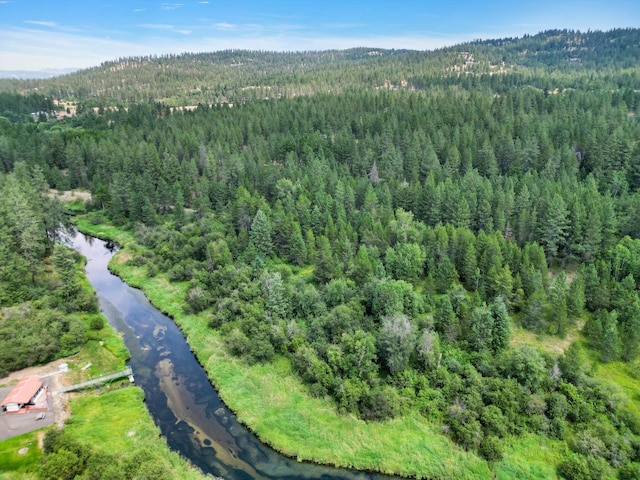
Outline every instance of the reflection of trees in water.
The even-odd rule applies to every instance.
[[[134,371],[137,384],[143,388],[147,407],[170,447],[207,473],[233,480],[264,478],[284,480],[305,479],[382,479],[387,477],[343,470],[307,463],[302,463],[279,454],[263,444],[237,420],[221,401],[205,372],[191,351],[182,333],[173,321],[154,308],[139,291],[130,288],[117,277],[108,273],[107,262],[100,262],[100,270],[90,272],[89,277],[101,298],[105,315],[122,335],[131,355],[130,364]],[[75,235],[76,246],[101,244],[112,254],[119,250],[116,244],[91,237]],[[83,253],[90,260],[103,255],[99,248],[85,248]],[[184,409],[182,413],[174,411],[170,408]],[[99,286],[94,283],[97,278],[101,279]],[[167,368],[158,368],[163,362]]]

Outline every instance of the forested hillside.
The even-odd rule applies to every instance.
[[[309,392],[342,411],[374,423],[416,412],[459,445],[491,462],[500,462],[506,445],[527,433],[554,439],[565,445],[554,466],[565,479],[640,477],[640,419],[637,398],[594,375],[600,363],[628,372],[637,390],[640,340],[640,126],[635,114],[640,104],[640,29],[585,33],[553,31],[526,38],[476,42],[432,52],[358,51],[278,54],[240,51],[172,57],[125,59],[58,79],[0,84],[24,92],[35,87],[58,100],[73,100],[86,107],[75,118],[37,123],[0,122],[0,164],[5,171],[41,172],[52,189],[90,189],[89,215],[94,223],[109,222],[134,232],[143,249],[130,260],[153,275],[188,284],[183,310],[200,314],[226,341],[230,353],[250,363],[286,358]],[[193,111],[173,110],[171,104],[199,104]],[[0,184],[4,193],[12,184],[11,175]],[[546,342],[563,345],[558,351],[546,347]]]
[[[584,33],[568,30],[548,31],[532,36],[473,42],[431,51],[386,50],[381,48],[279,53],[235,50],[207,53],[125,58],[106,62],[97,67],[50,79],[24,80],[0,79],[0,91],[44,94],[55,98],[76,101],[88,106],[110,106],[132,102],[163,102],[173,106],[221,103],[237,104],[256,99],[293,97],[321,93],[336,93],[354,89],[358,90],[401,89],[412,91],[425,89],[437,84],[456,84],[465,88],[491,84],[495,74],[500,74],[499,84],[513,86],[531,84],[550,90],[595,82],[600,88],[606,84],[632,88],[638,80],[636,67],[640,59],[640,35],[637,29],[618,29],[613,31]],[[491,85],[492,90],[497,91],[499,87]]]

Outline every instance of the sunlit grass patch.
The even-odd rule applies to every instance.
[[[501,480],[521,479],[542,480],[557,478],[556,468],[566,454],[567,450],[566,444],[540,435],[529,433],[510,440],[505,440],[504,459],[494,465],[495,478]]]
[[[0,443],[0,473],[5,472],[23,473],[34,472],[40,459],[42,456],[42,452],[38,446],[38,436],[40,432],[34,431],[5,440]]]
[[[177,478],[202,478],[199,472],[177,454],[171,451],[160,435],[160,431],[154,423],[145,406],[143,391],[137,387],[127,387],[96,395],[83,395],[70,401],[72,416],[65,428],[66,432],[79,442],[89,446],[95,451],[102,451],[118,458],[126,458],[137,450],[144,449],[170,461],[175,470],[171,473]]]
[[[74,218],[74,222],[77,226],[79,230],[85,233],[102,239],[115,241],[121,246],[123,246],[134,241],[134,237],[133,233],[121,229],[115,226],[102,223],[94,223],[95,214],[91,215],[85,215]]]
[[[640,381],[638,378],[638,372],[634,370],[634,366],[624,362],[617,361],[604,364],[599,364],[595,371],[595,376],[606,383],[613,385],[620,389],[629,399],[629,406],[640,420]]]

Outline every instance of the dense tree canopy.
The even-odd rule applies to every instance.
[[[290,54],[240,52],[122,60],[120,65],[135,63],[147,90],[113,92],[95,112],[84,88],[91,89],[113,64],[42,84],[55,94],[73,96],[85,105],[78,116],[67,120],[20,124],[0,121],[0,166],[6,174],[1,178],[0,275],[6,302],[28,297],[21,285],[36,281],[43,258],[50,252],[64,287],[59,299],[74,298],[69,257],[51,245],[58,208],[41,194],[46,187],[91,189],[90,216],[131,229],[146,250],[131,261],[173,281],[188,283],[184,309],[204,316],[227,340],[229,351],[249,362],[267,362],[277,355],[286,356],[311,393],[369,421],[384,419],[411,411],[441,423],[453,440],[492,461],[500,459],[503,438],[531,431],[566,442],[571,452],[558,468],[563,477],[580,478],[581,472],[632,472],[638,468],[639,420],[628,405],[590,376],[586,347],[602,362],[636,360],[640,345],[640,155],[638,29],[587,33],[556,31],[525,38],[471,43],[434,52],[354,51]],[[204,100],[196,109],[172,110],[166,100],[175,89],[171,81],[150,82],[151,71],[182,72],[182,81],[208,82],[198,67],[185,75],[185,63],[211,65],[223,81],[188,98],[180,91],[172,101]],[[559,355],[511,341],[514,324],[540,334],[565,336],[583,326],[585,344],[574,343]],[[221,67],[244,60],[249,81]],[[132,96],[144,102],[123,106]]]

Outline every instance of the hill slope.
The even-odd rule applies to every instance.
[[[370,48],[313,52],[290,52],[284,53],[232,50],[209,53],[193,53],[155,57],[131,57],[106,62],[97,67],[50,79],[20,80],[0,80],[0,91],[40,92],[55,98],[81,101],[92,100],[96,105],[135,102],[162,101],[174,105],[194,105],[198,103],[242,102],[258,98],[276,98],[359,89],[401,88],[419,89],[470,74],[517,74],[526,77],[553,74],[558,77],[589,72],[599,77],[627,69],[637,69],[640,53],[640,29],[618,29],[613,31],[584,33],[567,30],[554,30],[520,38],[477,41],[433,51],[390,50]]]

